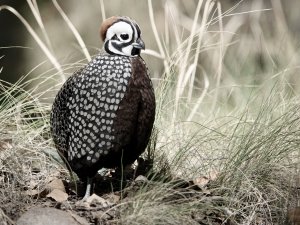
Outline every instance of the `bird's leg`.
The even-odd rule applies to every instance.
[[[93,182],[93,178],[89,177],[87,177],[87,185],[85,194],[82,200],[82,201],[86,201],[90,196],[91,188]]]

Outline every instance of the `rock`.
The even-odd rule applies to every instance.
[[[34,207],[29,210],[25,213],[17,220],[16,225],[81,225],[84,223],[80,222],[79,224],[78,220],[75,220],[74,217],[67,212],[62,211],[54,208],[40,208]],[[85,223],[88,224],[88,222]]]

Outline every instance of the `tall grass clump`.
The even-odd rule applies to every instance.
[[[10,84],[0,79],[0,179],[0,202],[4,215],[13,219],[24,211],[24,204],[33,204],[37,197],[49,182],[59,175],[59,171],[63,171],[63,167],[58,162],[59,158],[55,150],[52,145],[49,132],[49,113],[50,111],[49,104],[42,101],[44,93],[40,92],[38,94],[34,92],[36,88],[29,87],[34,80],[24,81],[24,77],[14,84]],[[44,89],[46,93],[50,89]]]
[[[153,168],[147,182],[128,198],[121,201],[114,209],[118,209],[119,214],[110,224],[286,224],[286,215],[289,208],[297,206],[297,174],[299,170],[299,127],[300,123],[298,92],[299,80],[295,74],[298,69],[299,54],[293,39],[284,22],[282,5],[275,1],[271,1],[271,8],[265,7],[262,1],[256,0],[248,4],[246,11],[242,6],[245,0],[224,11],[221,2],[207,0],[185,3],[186,13],[180,9],[180,3],[175,1],[166,1],[162,3],[164,21],[156,21],[154,2],[148,0],[147,3],[151,32],[154,48],[144,50],[145,57],[161,61],[159,65],[149,65],[154,78],[157,105],[155,127],[147,152],[153,162]],[[32,169],[37,167],[44,172],[39,174],[37,180],[42,184],[50,173],[60,167],[44,153],[53,148],[48,132],[50,127],[48,122],[50,103],[43,98],[50,96],[53,88],[45,88],[41,94],[37,88],[27,88],[29,81],[21,84],[11,85],[2,84],[1,107],[0,113],[2,133],[8,137],[10,150],[0,151],[1,159],[8,163],[3,163],[0,173],[8,187],[27,188],[33,175]],[[81,52],[86,57],[81,61],[71,64],[61,64],[57,58],[36,1],[27,1],[41,32],[37,32],[17,11],[8,6],[0,6],[0,10],[6,9],[12,12],[21,20],[54,67],[49,71],[53,75],[44,82],[58,88],[68,75],[76,68],[81,66],[90,59],[90,53],[72,22],[57,2],[53,0],[53,3],[74,36]],[[270,30],[265,14],[279,22]],[[286,34],[288,42],[277,48],[282,32]],[[108,13],[103,0],[99,2],[103,19]],[[36,158],[43,158],[36,164]]]

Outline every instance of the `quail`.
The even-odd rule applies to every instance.
[[[54,100],[50,117],[51,131],[55,145],[62,158],[77,175],[81,179],[87,182],[86,192],[83,199],[87,199],[90,195],[93,178],[101,168],[114,168],[132,164],[144,151],[149,141],[155,117],[155,99],[153,87],[146,64],[140,56],[141,49],[145,49],[145,45],[141,37],[141,30],[137,23],[129,17],[114,16],[104,20],[100,28],[100,36],[104,43],[103,48],[89,63],[69,77],[60,90]]]

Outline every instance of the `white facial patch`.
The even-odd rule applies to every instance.
[[[133,47],[134,46],[130,45],[128,46],[127,46],[123,48],[122,47],[122,52],[126,54],[125,55],[131,56],[131,54]]]
[[[108,29],[106,34],[106,38],[105,41],[106,41],[112,38],[115,34],[119,37],[120,34],[124,34],[124,33],[129,35],[129,39],[123,42],[129,42],[132,38],[133,32],[132,28],[128,23],[121,21],[114,24],[110,27]]]

